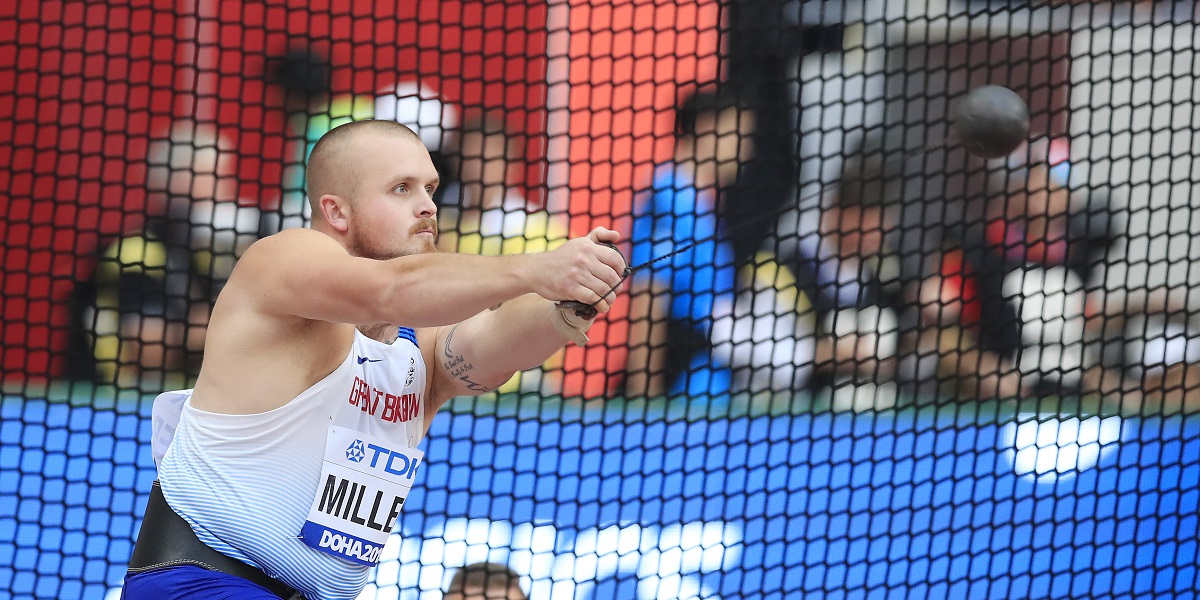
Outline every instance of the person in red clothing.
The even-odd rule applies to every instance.
[[[970,399],[1013,398],[1026,394],[1015,359],[1019,345],[1014,312],[1002,300],[989,320],[980,319],[985,302],[977,287],[976,275],[990,270],[984,256],[947,238],[941,247],[922,252],[918,261],[912,261],[897,249],[901,246],[903,208],[923,200],[899,161],[889,159],[880,139],[868,137],[844,165],[841,185],[821,213],[821,235],[837,253],[840,261],[857,269],[863,290],[858,308],[838,311],[830,328],[836,355],[853,350],[855,358],[849,362],[833,360],[831,365],[818,365],[822,371],[832,366],[836,376],[870,376],[876,380],[892,378],[907,395],[920,398],[948,392]],[[871,308],[866,324],[842,327],[841,321],[846,312],[850,322],[862,321],[863,308]],[[883,342],[896,346],[894,359],[887,356]]]
[[[1001,168],[992,171],[981,226],[978,230],[980,243],[972,244],[968,235],[961,246],[944,253],[939,269],[943,276],[941,298],[946,310],[968,331],[977,331],[986,324],[982,319],[984,303],[1001,301],[1015,309],[1021,335],[1015,355],[1026,386],[1045,394],[1077,393],[1096,386],[1084,381],[1084,371],[1103,362],[1085,341],[1098,338],[1103,322],[1089,318],[1087,285],[1115,237],[1106,200],[1101,194],[1073,193],[1070,184],[1069,145],[1065,139],[1040,138],[1013,153]]]

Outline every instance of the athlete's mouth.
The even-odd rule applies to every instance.
[[[415,224],[409,234],[415,236],[423,234],[427,234],[432,237],[437,237],[437,223],[432,219],[423,219]]]

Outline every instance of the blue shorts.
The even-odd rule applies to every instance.
[[[279,596],[256,584],[237,576],[189,565],[182,565],[126,575],[121,596],[122,600],[259,600],[279,600]]]

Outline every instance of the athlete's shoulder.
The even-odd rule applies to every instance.
[[[295,296],[295,290],[299,284],[289,285],[289,281],[296,279],[312,279],[303,277],[309,266],[317,261],[312,256],[338,251],[342,248],[330,237],[320,232],[298,228],[285,230],[254,242],[237,261],[227,283],[220,292],[215,309],[224,308],[225,313],[234,307],[261,307],[263,312],[274,313],[288,305],[288,298]],[[324,244],[332,244],[333,248],[320,250]]]
[[[256,241],[250,248],[269,249],[274,249],[292,247],[302,248],[325,247],[342,248],[332,237],[320,232],[306,228],[289,228]]]
[[[290,262],[303,263],[311,262],[316,256],[345,255],[346,251],[331,237],[323,233],[305,228],[293,228],[284,230],[256,241],[250,246],[239,260],[235,269],[235,275],[237,270],[253,272],[263,270],[273,271]]]

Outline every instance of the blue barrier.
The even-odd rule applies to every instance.
[[[1177,597],[1197,590],[1200,489],[1200,418],[1036,420],[1032,415],[1002,421],[955,416],[954,411],[814,414],[679,420],[627,410],[627,416],[580,414],[559,419],[454,413],[440,416],[424,446],[428,459],[403,513],[401,535],[390,541],[376,579],[363,597],[434,598],[453,568],[484,558],[509,562],[521,573],[537,598],[896,598],[919,597],[1001,598],[1106,596]],[[154,472],[149,450],[148,406],[137,404],[125,412],[9,398],[0,407],[0,586],[17,598],[103,598],[119,586]]]

